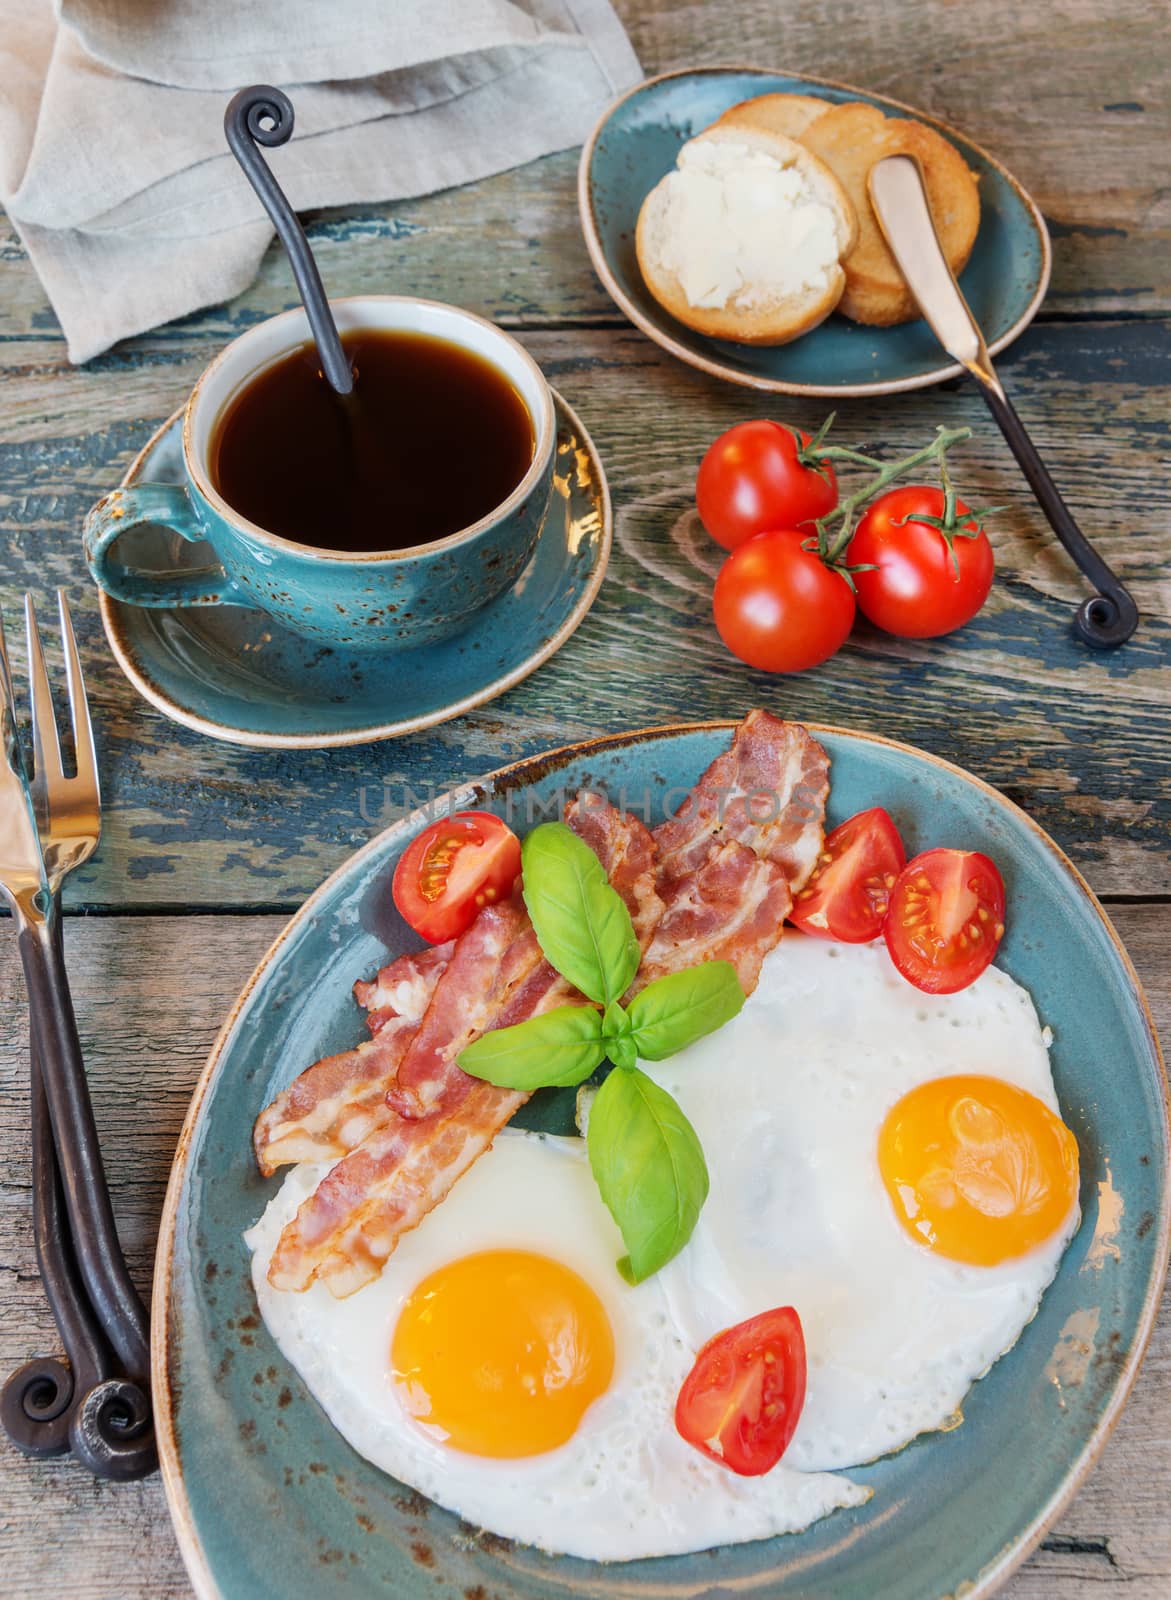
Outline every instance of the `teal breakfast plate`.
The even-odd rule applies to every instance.
[[[913,749],[859,733],[817,728],[832,758],[831,822],[877,802],[889,807],[911,850],[942,841],[985,849],[1003,870],[1011,915],[1000,962],[1029,989],[1054,1033],[1053,1066],[1061,1103],[1080,1145],[1082,1226],[1021,1340],[965,1397],[962,1424],[849,1474],[875,1491],[866,1507],[836,1512],[803,1533],[681,1557],[604,1565],[547,1555],[477,1531],[393,1481],[356,1454],[329,1423],[258,1319],[243,1236],[277,1185],[259,1178],[249,1148],[253,1117],[308,1062],[353,1044],[362,1031],[350,984],[416,942],[392,907],[389,879],[402,846],[421,826],[418,812],[372,840],[314,894],[280,936],[232,1009],[198,1086],[182,1135],[166,1203],[155,1274],[153,1367],[157,1425],[166,1489],[184,1557],[200,1597],[318,1600],[323,1592],[366,1600],[464,1600],[484,1596],[537,1600],[692,1600],[730,1594],[762,1600],[926,1600],[986,1596],[1031,1549],[1091,1467],[1122,1407],[1147,1344],[1167,1264],[1169,1226],[1167,1089],[1157,1042],[1134,970],[1103,912],[1068,860],[1021,810],[964,771]],[[454,805],[492,807],[521,831],[581,784],[600,788],[656,821],[728,743],[730,724],[705,724],[601,738],[513,766],[455,793]],[[573,1131],[563,1097],[529,1105],[530,1124]]]
[[[1038,207],[1014,178],[988,153],[954,129],[887,96],[805,75],[731,66],[670,73],[645,81],[609,106],[583,148],[579,172],[579,210],[590,258],[606,289],[625,314],[652,339],[687,363],[733,382],[765,390],[832,397],[894,393],[930,385],[960,373],[921,319],[887,329],[860,325],[835,315],[793,343],[777,347],[757,347],[713,339],[686,328],[659,305],[645,285],[635,254],[635,227],[643,198],[674,165],[680,147],[737,102],[765,93],[812,94],[833,102],[863,100],[894,116],[912,116],[938,130],[957,147],[979,179],[982,221],[971,258],[959,280],[993,355],[1008,346],[1032,320],[1048,286],[1051,254],[1047,228]]]
[[[407,651],[348,651],[296,636],[256,609],[225,607],[153,610],[120,603],[99,590],[101,615],[109,644],[124,673],[143,697],[177,722],[223,741],[261,748],[325,748],[369,742],[417,732],[492,700],[531,674],[568,640],[593,603],[606,571],[613,519],[604,469],[588,434],[571,408],[554,392],[558,428],[552,504],[533,555],[512,588],[477,614],[468,628],[453,639]],[[181,413],[175,413],[148,442],[122,482],[182,482]],[[125,534],[126,559],[157,567],[159,539],[169,538],[168,563],[176,570],[206,562],[206,549],[148,527]]]

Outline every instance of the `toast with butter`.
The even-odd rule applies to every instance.
[[[953,272],[959,274],[969,258],[979,228],[980,206],[977,180],[957,150],[942,136],[918,120],[885,117],[875,106],[855,101],[832,107],[806,126],[800,140],[834,171],[854,203],[859,225],[857,241],[845,261],[846,286],[838,309],[853,320],[874,325],[891,325],[919,317],[919,310],[886,243],[870,202],[867,183],[871,166],[886,156],[903,153],[916,157],[922,170],[930,208],[944,253]]]
[[[834,173],[802,144],[768,128],[716,125],[682,146],[675,168],[645,198],[638,217],[635,246],[643,277],[652,295],[677,320],[705,335],[749,344],[780,345],[819,324],[836,306],[846,285],[842,262],[854,245],[858,228],[854,207]]]

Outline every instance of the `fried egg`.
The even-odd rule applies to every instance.
[[[442,1203],[402,1240],[377,1282],[340,1301],[319,1283],[303,1293],[280,1292],[267,1283],[267,1265],[281,1230],[329,1166],[307,1163],[293,1170],[246,1239],[253,1252],[253,1283],[270,1334],[337,1428],[357,1451],[394,1476],[477,1526],[550,1551],[603,1561],[675,1554],[799,1530],[837,1507],[865,1502],[868,1492],[838,1475],[798,1472],[783,1464],[759,1478],[738,1478],[682,1441],[673,1424],[675,1398],[696,1354],[673,1317],[658,1279],[629,1287],[615,1269],[623,1243],[594,1186],[583,1141],[506,1129]]]
[[[642,1066],[679,1101],[704,1146],[712,1188],[690,1243],[653,1279],[631,1288],[615,1269],[624,1246],[594,1186],[582,1141],[507,1130],[417,1230],[404,1238],[376,1283],[341,1301],[320,1284],[299,1295],[273,1289],[265,1271],[281,1230],[329,1166],[295,1168],[247,1237],[260,1310],[274,1339],[342,1434],[364,1457],[477,1526],[548,1550],[602,1561],[676,1554],[798,1530],[869,1495],[840,1472],[899,1448],[920,1432],[953,1425],[970,1384],[1019,1338],[1078,1224],[1076,1146],[1059,1116],[1044,1033],[1029,994],[994,967],[958,995],[926,997],[897,975],[883,946],[843,946],[789,933],[764,964],[757,990],[731,1024],[665,1062]],[[674,1430],[674,1401],[700,1347],[713,1335],[770,1307],[795,1306],[803,1323],[809,1370],[804,1411],[782,1463],[759,1478],[738,1477],[686,1444]]]
[[[765,961],[757,990],[740,1014],[720,1031],[646,1071],[675,1096],[698,1133],[709,1165],[711,1191],[689,1245],[658,1275],[676,1325],[691,1347],[768,1306],[792,1304],[802,1318],[808,1357],[806,1404],[784,1462],[804,1471],[856,1466],[899,1448],[921,1432],[953,1425],[969,1388],[1016,1340],[1032,1316],[1079,1222],[1076,1145],[1060,1118],[1044,1033],[1030,995],[1004,972],[990,967],[967,989],[948,996],[926,996],[898,976],[883,945],[839,945],[789,932]]]

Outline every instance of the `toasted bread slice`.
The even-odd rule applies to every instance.
[[[801,141],[805,129],[833,103],[814,96],[772,92],[736,104],[723,114],[712,127],[751,127]]]
[[[920,312],[887,246],[869,200],[867,181],[871,167],[885,156],[904,152],[919,159],[931,210],[945,255],[956,274],[967,262],[979,228],[980,204],[976,179],[957,150],[947,140],[926,125],[910,119],[887,118],[877,108],[862,102],[846,102],[827,110],[806,127],[800,139],[834,171],[854,204],[860,226],[856,243],[845,261],[846,287],[837,309],[855,321],[876,325],[891,325],[916,318]]]
[[[708,336],[750,344],[777,345],[788,342],[824,320],[838,303],[846,282],[841,263],[856,239],[857,226],[853,205],[832,171],[803,145],[780,134],[745,126],[712,127],[682,148],[676,172],[667,175],[645,198],[638,218],[636,248],[640,267],[651,294],[675,319]],[[800,197],[787,217],[809,223],[815,219],[812,228],[795,227],[793,256],[785,257],[785,239],[767,253],[768,277],[746,277],[725,259],[704,265],[714,269],[719,282],[701,295],[687,293],[697,252],[714,242],[731,250],[736,228],[730,215],[718,216],[698,241],[684,230],[679,183],[685,180],[693,162],[739,162],[741,152],[746,164],[754,153],[771,158],[781,169],[794,169],[800,180]],[[777,227],[776,209],[767,214],[739,212],[739,221],[752,229]],[[725,157],[710,157],[709,146],[729,147]],[[793,266],[792,282],[784,285],[785,266]]]

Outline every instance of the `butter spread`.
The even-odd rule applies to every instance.
[[[690,306],[719,310],[734,301],[738,309],[750,311],[804,291],[826,288],[829,273],[840,258],[837,221],[830,207],[820,202],[801,170],[747,145],[695,139],[682,147],[675,171],[664,180],[662,209],[650,246],[659,267],[675,275]]]

